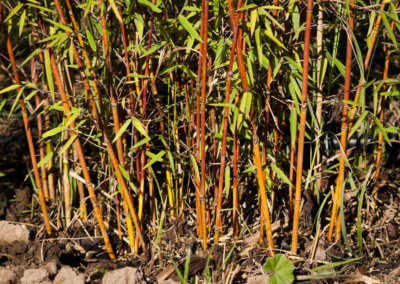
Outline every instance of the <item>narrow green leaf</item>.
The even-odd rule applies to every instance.
[[[271,168],[272,166],[273,171],[275,171],[281,179],[281,180],[290,186],[294,187],[290,181],[281,169],[277,167],[274,163],[271,163]]]
[[[225,193],[227,198],[228,198],[230,189],[230,170],[229,166],[226,166],[225,169],[225,176],[224,174],[225,180]]]
[[[72,33],[72,29],[71,28],[60,23],[49,19],[44,19],[47,21],[58,27],[63,30],[69,33]]]
[[[162,12],[161,9],[160,9],[156,6],[150,2],[146,0],[138,0],[139,3],[146,6],[156,13],[160,13]]]
[[[42,138],[45,138],[53,136],[65,130],[65,127],[64,126],[60,126],[55,128],[54,128],[42,134]]]
[[[54,153],[55,152],[49,152],[38,164],[37,162],[37,167],[39,167],[39,168],[44,165],[48,163],[49,160],[53,157]]]
[[[256,25],[258,17],[258,11],[255,9],[251,11],[250,16],[250,31],[251,37],[254,33],[254,32]]]
[[[20,4],[18,5],[11,10],[9,14],[4,21],[5,23],[9,21],[23,6],[23,4]]]
[[[193,168],[196,176],[199,181],[200,179],[199,169],[197,163],[197,162],[195,158],[192,154],[190,154],[190,158],[192,165]]]
[[[290,112],[290,125],[291,143],[296,143],[296,141],[295,141],[297,130],[297,115],[296,108],[292,108]],[[292,145],[293,148],[296,145]]]
[[[8,92],[9,92],[18,88],[19,87],[21,86],[16,84],[14,85],[12,85],[5,88],[1,90],[0,89],[0,94],[2,94]]]
[[[148,135],[143,124],[136,118],[134,117],[133,119],[132,117],[132,121],[134,126],[144,137],[148,138]]]
[[[119,13],[119,12],[114,0],[109,0],[111,7],[115,15],[120,23],[122,23],[123,22],[120,14]]]
[[[364,111],[353,126],[348,136],[348,137],[352,137],[352,136],[357,130],[360,126],[361,124],[369,113],[368,111]]]
[[[161,158],[165,155],[166,152],[163,150],[158,153],[159,154],[154,154],[148,151],[146,151],[146,155],[150,157],[151,158],[149,162],[145,165],[144,169],[148,168],[149,167],[156,162],[163,162],[165,161]]]
[[[200,36],[194,28],[186,18],[186,17],[181,14],[178,17],[178,19],[181,24],[184,28],[192,37],[196,39],[200,42],[202,43],[203,42]]]
[[[393,31],[391,27],[391,25],[388,20],[386,16],[386,12],[382,12],[381,14],[380,12],[381,17],[387,32],[388,33],[390,38],[395,46],[397,46],[397,41]]]
[[[118,132],[115,136],[112,142],[113,143],[115,143],[118,139],[126,130],[128,128],[132,121],[133,120],[129,119],[125,121],[125,122],[119,130]]]
[[[59,152],[58,155],[61,156],[65,151],[69,149],[69,148],[75,140],[77,137],[77,135],[72,135],[74,136],[71,136],[68,140],[63,146]]]
[[[166,41],[161,41],[163,42],[160,42],[154,45],[149,49],[143,53],[140,57],[141,58],[142,58],[150,54],[151,54],[162,47],[166,44]]]
[[[16,98],[15,99],[13,104],[9,113],[9,118],[11,115],[14,111],[20,98],[21,98],[24,88],[23,86],[19,91]]]
[[[380,121],[378,117],[375,117],[375,121],[380,131],[383,135],[384,138],[387,143],[391,146],[391,144],[390,140],[387,135],[387,133]]]
[[[23,31],[24,25],[25,27],[26,14],[26,10],[24,10],[19,20],[19,24],[18,22],[19,28],[19,35],[20,37]]]
[[[54,85],[53,80],[51,66],[49,51],[45,49],[44,53],[45,65],[45,69],[46,77],[48,85],[53,101],[55,101]]]
[[[97,50],[97,46],[93,37],[92,32],[91,34],[90,29],[85,29],[86,36],[88,41],[89,45],[93,51],[96,51]]]
[[[143,139],[138,142],[132,147],[130,149],[131,151],[145,144],[152,139],[149,137],[147,137]]]

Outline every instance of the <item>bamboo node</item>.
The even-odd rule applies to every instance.
[[[227,74],[227,78],[235,79],[234,78],[234,76],[232,71],[229,71]]]
[[[255,134],[253,134],[253,145],[255,145],[259,144],[259,137]]]
[[[117,109],[117,103],[115,102],[111,102],[112,109]]]
[[[300,205],[301,204],[301,200],[295,200],[295,204],[299,204]]]

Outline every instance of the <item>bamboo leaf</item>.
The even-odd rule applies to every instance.
[[[391,145],[391,144],[390,140],[387,135],[387,133],[380,121],[378,117],[375,117],[375,121],[381,133],[382,133],[385,140],[389,145],[390,147]]]
[[[187,19],[181,13],[178,17],[178,19],[181,24],[184,28],[192,37],[196,39],[200,42],[202,43],[203,42],[200,36]]]
[[[275,171],[281,179],[281,180],[290,186],[294,187],[290,181],[281,169],[280,169],[273,163],[271,163],[271,168],[272,166],[273,171]]]
[[[115,136],[112,142],[113,143],[115,143],[118,139],[126,130],[128,128],[132,121],[132,119],[129,119],[125,121],[125,122],[121,127],[118,132]]]
[[[120,14],[119,13],[119,12],[114,0],[109,0],[111,7],[116,17],[121,24],[123,22]]]
[[[23,6],[23,4],[20,4],[18,5],[11,10],[9,14],[4,21],[5,23],[9,21]]]
[[[61,126],[54,128],[42,134],[42,138],[45,138],[53,136],[63,131],[64,131],[65,127],[64,126]]]
[[[96,51],[97,50],[97,46],[94,39],[92,34],[89,29],[86,29],[85,31],[86,35],[89,45],[93,51]]]
[[[255,38],[257,51],[257,55],[259,62],[260,68],[262,65],[263,57],[263,53],[262,48],[260,36],[260,27],[256,27],[258,28],[255,31]]]
[[[161,13],[162,11],[156,6],[150,2],[146,0],[138,0],[139,3],[145,6],[146,6],[156,13]]]
[[[54,154],[54,152],[53,151],[49,152],[42,160],[39,161],[41,162],[37,163],[37,167],[39,168],[44,165],[48,163],[53,156]]]
[[[385,27],[387,32],[388,33],[390,38],[395,46],[397,46],[397,41],[393,31],[391,27],[391,25],[388,20],[386,16],[386,12],[383,12],[380,14]]]
[[[54,85],[53,80],[51,66],[49,51],[46,49],[44,52],[45,66],[45,70],[47,82],[49,88],[53,101],[55,101]]]
[[[348,137],[352,137],[353,135],[359,127],[364,120],[368,114],[369,113],[368,111],[364,111],[362,114],[354,124],[348,136]]]
[[[49,19],[44,19],[47,21],[58,27],[63,30],[69,33],[72,33],[72,29],[71,28],[60,23]]]
[[[297,131],[297,115],[296,108],[292,108],[290,112],[290,124],[291,142],[295,144],[293,145],[291,146],[294,147],[296,142],[295,140]]]
[[[264,33],[279,46],[285,50],[287,50],[281,41],[280,41],[272,34],[273,33],[267,30],[265,30]]]
[[[144,137],[148,138],[148,135],[143,124],[136,118],[134,117],[133,119],[132,117],[132,121],[134,126]]]
[[[7,117],[10,117],[14,111],[22,95],[24,88],[23,86],[19,91],[17,95],[16,99],[15,99],[11,109],[9,113],[9,116]]]
[[[255,9],[251,11],[250,16],[250,32],[251,36],[253,36],[257,21],[258,17],[258,11]]]
[[[146,56],[151,54],[162,47],[166,44],[166,41],[163,41],[154,45],[149,49],[143,53],[140,57],[141,58],[145,57]]]
[[[67,150],[68,150],[71,145],[75,140],[78,136],[76,135],[72,135],[68,140],[63,146],[59,152],[58,155],[60,156]]]
[[[26,14],[26,10],[24,10],[20,18],[19,22],[18,26],[19,24],[19,35],[20,37],[23,31],[23,29],[25,25]]]
[[[161,158],[165,155],[166,152],[163,150],[158,153],[159,154],[154,154],[148,151],[146,151],[146,155],[150,157],[152,159],[145,165],[144,169],[148,168],[149,167],[156,162],[161,162],[165,161]]]
[[[138,142],[132,147],[130,149],[131,151],[145,144],[152,139],[149,137],[147,137],[143,139]]]
[[[12,85],[5,88],[0,91],[0,95],[1,94],[8,92],[9,92],[16,89],[22,85],[20,85],[14,84],[16,85]]]
[[[195,158],[192,154],[190,154],[190,158],[192,165],[193,168],[196,176],[199,181],[200,179],[199,169],[197,163],[197,162]]]
[[[225,176],[224,174],[225,180],[225,190],[226,196],[228,199],[230,188],[230,170],[229,166],[226,166],[225,169]]]

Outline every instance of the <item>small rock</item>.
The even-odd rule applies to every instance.
[[[25,270],[22,278],[21,279],[21,283],[24,284],[39,284],[37,283],[44,284],[51,283],[48,278],[49,274],[48,273],[45,269],[41,268],[37,269],[29,269]]]
[[[15,273],[12,271],[5,268],[0,268],[0,284],[6,284],[13,283],[16,277]]]
[[[6,221],[0,221],[0,244],[8,244],[17,241],[28,243],[29,239],[29,230],[23,225],[17,225],[11,224]]]
[[[79,273],[75,270],[69,267],[63,267],[59,272],[55,278],[53,284],[81,284],[85,283],[85,278],[84,274]]]
[[[55,261],[51,261],[49,262],[43,267],[49,274],[50,275],[52,276],[56,274],[57,272],[57,263]]]
[[[133,283],[140,284],[144,284],[146,283],[144,279],[144,277],[141,271],[135,268],[131,267],[127,267],[120,269],[116,270],[106,273],[103,279],[103,283],[106,284],[113,284],[117,283],[122,284],[129,284]]]

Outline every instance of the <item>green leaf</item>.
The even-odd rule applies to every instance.
[[[49,160],[53,157],[54,153],[55,152],[49,152],[38,164],[37,162],[37,167],[39,168],[44,165],[48,163]]]
[[[230,184],[230,170],[229,166],[226,166],[225,169],[225,190],[226,196],[228,199],[229,194]]]
[[[192,165],[193,168],[196,176],[199,181],[200,181],[200,177],[199,170],[196,159],[195,158],[191,153],[190,158]]]
[[[388,33],[390,38],[395,46],[397,46],[397,41],[393,31],[389,22],[386,16],[386,12],[382,12],[381,14],[380,12],[381,17],[387,32]]]
[[[289,284],[294,281],[294,276],[293,274],[294,266],[292,262],[286,258],[286,256],[282,254],[278,254],[273,257],[268,258],[266,264],[263,265],[264,272],[269,273],[273,273],[268,280],[268,284],[284,284],[288,283]]]
[[[281,41],[280,41],[272,34],[273,33],[267,30],[265,30],[264,33],[279,46],[285,50],[287,50]]]
[[[156,6],[150,2],[146,0],[138,0],[139,3],[148,7],[153,11],[156,13],[160,13],[162,12],[161,9],[160,9]]]
[[[151,54],[157,50],[162,47],[166,44],[166,41],[163,41],[154,45],[149,49],[143,53],[140,57],[141,58],[142,58],[150,54]]]
[[[16,89],[22,85],[14,84],[16,85],[12,85],[5,88],[1,90],[0,89],[0,94],[1,94],[12,91],[12,90]]]
[[[290,181],[281,169],[280,169],[273,163],[271,163],[271,165],[272,169],[276,172],[283,182],[287,183],[288,185],[293,187],[292,183]]]
[[[203,42],[201,37],[200,36],[187,19],[181,13],[178,17],[178,19],[181,24],[184,28],[192,37],[196,39],[200,42],[202,43]]]
[[[47,21],[58,27],[63,30],[69,33],[72,33],[72,29],[69,27],[55,21],[53,21],[49,19],[44,19]]]
[[[89,45],[93,51],[96,51],[97,50],[97,46],[94,39],[92,34],[89,29],[85,29],[86,35]]]
[[[109,0],[111,7],[115,15],[120,23],[122,23],[123,22],[120,14],[119,13],[119,12],[114,0]]]
[[[133,119],[132,117],[132,121],[134,126],[144,137],[148,138],[148,135],[143,124],[136,118],[134,117]]]
[[[45,65],[45,69],[46,77],[48,85],[53,101],[57,101],[55,99],[54,86],[52,74],[50,58],[49,51],[46,49],[44,52]]]
[[[68,140],[63,146],[59,152],[59,153],[57,154],[61,156],[71,145],[75,140],[77,137],[77,135],[72,135],[74,136],[71,136]]]
[[[150,157],[152,159],[145,165],[144,169],[145,169],[151,166],[153,163],[157,162],[161,162],[165,161],[161,158],[165,155],[166,152],[163,150],[158,153],[159,154],[154,154],[148,151],[146,151],[146,155]]]
[[[147,137],[143,139],[138,142],[132,147],[131,146],[130,150],[134,150],[134,149],[139,147],[145,144],[152,139],[149,137]]]
[[[25,23],[26,15],[26,10],[24,10],[21,16],[18,24],[19,26],[19,36],[21,36],[21,34],[22,34]]]
[[[290,114],[290,126],[291,142],[295,144],[297,142],[295,141],[297,130],[297,115],[296,108],[292,108]],[[293,148],[296,145],[292,145]]]
[[[117,134],[115,136],[112,142],[113,143],[115,143],[120,136],[124,133],[131,123],[133,121],[130,119],[126,120],[125,122],[119,130]]]
[[[45,138],[53,136],[61,132],[65,129],[63,126],[59,126],[59,127],[54,128],[42,134],[42,138]]]
[[[20,4],[18,5],[11,10],[11,11],[4,21],[5,22],[9,21],[23,6],[23,4]]]
[[[369,113],[368,111],[364,111],[362,114],[353,126],[348,136],[349,137],[351,137],[357,130],[360,126],[362,122],[363,122],[365,118]]]
[[[15,108],[16,107],[23,92],[24,88],[23,86],[19,91],[15,100],[14,101],[14,102],[9,113],[9,118],[13,112],[14,112]]]
[[[375,117],[375,121],[380,131],[383,135],[384,138],[387,143],[391,146],[391,144],[390,140],[387,135],[387,133],[380,121],[378,117]]]
[[[250,29],[251,37],[254,33],[254,32],[256,25],[258,17],[258,11],[255,9],[251,11],[250,16]]]

